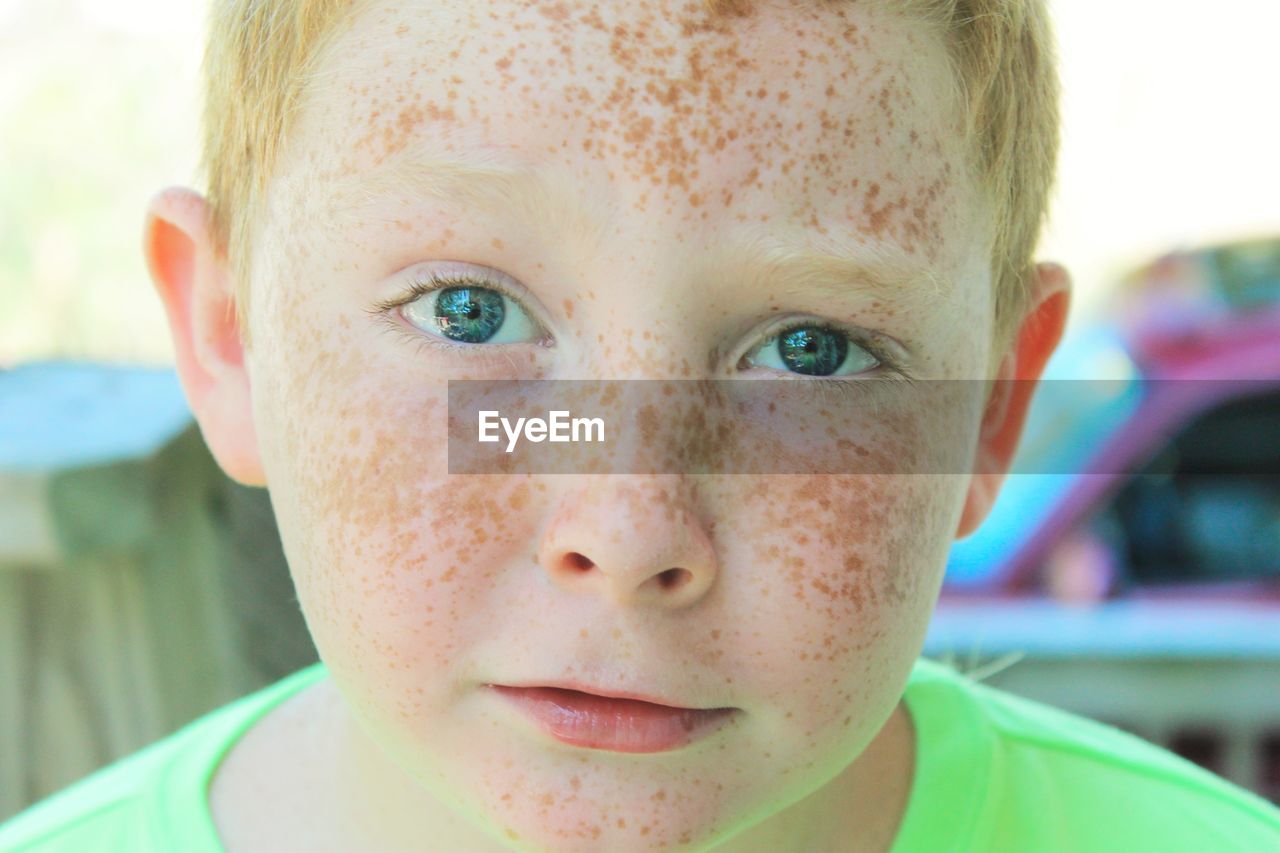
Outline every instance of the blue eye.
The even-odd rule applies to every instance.
[[[451,275],[447,278],[414,283],[412,290],[415,298],[401,305],[401,315],[416,327],[429,334],[462,344],[498,344],[536,342],[543,337],[538,326],[519,305],[518,301],[499,288],[488,286],[468,277]]]
[[[481,343],[489,340],[503,327],[506,318],[505,299],[501,294],[482,288],[469,288],[451,287],[439,291],[436,295],[433,318],[440,332],[451,339],[471,343]]]
[[[745,358],[749,364],[808,376],[856,375],[873,369],[883,364],[877,357],[841,331],[815,324],[794,327],[768,339]]]

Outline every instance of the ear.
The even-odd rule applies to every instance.
[[[1030,401],[1047,362],[1061,339],[1070,306],[1071,282],[1065,269],[1055,264],[1038,264],[1034,271],[1028,308],[1014,333],[1013,343],[998,365],[980,428],[975,464],[956,536],[962,538],[971,534],[989,514],[1011,465],[1021,435]]]
[[[151,278],[165,308],[175,349],[176,367],[187,399],[198,422],[205,441],[221,468],[233,479],[248,486],[265,486],[253,422],[249,379],[235,311],[235,295],[225,258],[215,245],[208,221],[208,206],[203,197],[188,188],[169,188],[159,193],[149,204],[144,228],[143,248]]]

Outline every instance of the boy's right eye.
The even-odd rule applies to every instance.
[[[460,344],[494,344],[535,343],[545,337],[537,323],[530,318],[516,297],[495,284],[466,276],[451,275],[447,278],[413,282],[411,298],[400,305],[400,312],[407,321],[429,335]]]

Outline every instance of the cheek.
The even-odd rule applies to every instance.
[[[973,429],[955,413],[971,411],[975,401],[956,398],[947,405],[913,408],[913,414],[848,422],[862,449],[863,470],[887,472],[722,479],[718,482],[716,544],[721,570],[740,579],[723,587],[724,622],[733,626],[719,651],[721,669],[747,683],[755,694],[774,698],[766,714],[777,715],[779,747],[847,755],[851,746],[865,742],[893,707],[922,643],[967,485],[962,459]],[[957,383],[949,388],[969,395],[968,387]]]
[[[739,613],[736,648],[746,651],[744,657],[725,667],[727,672],[756,670],[774,694],[812,703],[806,714],[822,716],[866,703],[855,701],[855,684],[898,684],[877,676],[904,674],[916,654],[938,586],[962,485],[956,477],[868,475],[771,478],[748,498],[723,531],[717,528],[722,568],[751,567],[747,583],[726,587],[727,607]]]
[[[421,677],[425,670],[445,670],[461,651],[488,635],[487,615],[498,611],[514,592],[495,581],[512,561],[529,559],[534,526],[527,513],[533,486],[523,478],[447,476],[445,383],[377,364],[368,345],[336,346],[328,340],[320,350],[305,330],[283,343],[294,357],[274,362],[275,387],[264,393],[264,453],[275,511],[299,598],[313,639],[336,679],[359,679],[361,687],[349,695],[377,696],[382,707],[398,706],[401,714],[412,714],[424,687],[441,694],[456,686],[449,679]]]

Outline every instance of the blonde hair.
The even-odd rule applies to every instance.
[[[1055,175],[1059,135],[1058,80],[1046,0],[876,0],[879,4],[926,21],[944,34],[962,103],[971,156],[993,217],[992,272],[995,291],[994,339],[1003,346],[1026,305],[1028,282]],[[229,260],[236,283],[236,304],[242,337],[248,344],[246,306],[252,231],[265,187],[321,49],[360,8],[359,0],[214,0],[204,67],[205,102],[203,166],[207,176],[210,225],[219,252]],[[742,14],[753,0],[702,0],[713,14]],[[830,8],[853,0],[817,0]]]

